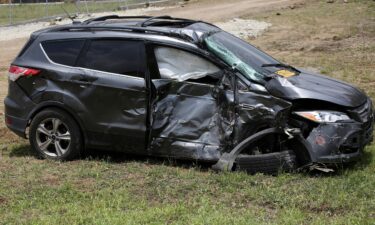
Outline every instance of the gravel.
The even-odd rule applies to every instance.
[[[217,26],[226,31],[244,39],[249,38],[255,38],[259,36],[268,29],[271,25],[271,24],[266,22],[254,20],[249,20],[237,18],[224,22],[220,23],[216,23]]]

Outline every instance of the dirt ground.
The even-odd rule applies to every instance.
[[[268,11],[279,7],[279,8],[295,4],[303,1],[297,0],[231,0],[232,1],[224,0],[205,0],[201,1],[191,1],[191,3],[181,7],[171,9],[167,9],[157,12],[151,13],[154,15],[170,15],[175,17],[190,18],[198,20],[202,20],[212,22],[218,22],[228,20],[236,17],[240,17],[244,15],[248,15],[252,12],[257,12]]]

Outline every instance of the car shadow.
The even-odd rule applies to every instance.
[[[208,171],[214,163],[210,162],[205,162],[194,160],[186,160],[170,158],[150,156],[145,156],[126,153],[115,152],[95,150],[90,150],[86,153],[80,158],[86,160],[105,161],[111,163],[117,163],[138,162],[145,163],[155,165],[162,165],[189,169],[191,168],[195,168],[201,171]]]
[[[189,169],[191,168],[195,168],[201,171],[206,171],[210,170],[213,163],[211,162],[204,162],[193,160],[184,160],[178,159],[136,155],[127,153],[114,152],[106,151],[95,150],[91,149],[82,155],[78,160],[105,161],[109,163],[119,163],[138,162],[145,163],[153,165],[162,165]],[[302,172],[307,176],[314,176],[312,177],[320,176],[324,177],[329,176],[338,176],[343,175],[345,171],[349,170],[354,171],[360,171],[366,169],[373,161],[373,151],[365,151],[362,157],[358,162],[332,167],[334,170],[334,172],[324,172],[315,170],[311,171],[306,171]],[[13,148],[12,149],[9,154],[9,157],[34,157],[38,158],[38,156],[31,150],[30,145],[21,145]]]
[[[105,161],[109,163],[119,163],[138,162],[150,164],[155,165],[164,165],[173,167],[188,168],[195,168],[201,171],[208,171],[213,163],[195,161],[193,160],[184,160],[169,158],[165,158],[149,156],[144,156],[125,153],[105,151],[95,150],[91,149],[81,155],[82,156],[76,160]],[[30,145],[19,145],[21,146],[13,147],[9,154],[9,157],[30,157],[41,158],[31,150]]]
[[[20,145],[16,147],[13,147],[11,151],[9,153],[9,157],[37,157],[37,155],[31,150],[30,145]]]

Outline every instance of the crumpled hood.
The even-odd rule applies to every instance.
[[[290,100],[303,99],[311,99],[324,101],[339,105],[346,107],[357,107],[365,103],[367,97],[363,92],[349,84],[329,77],[309,72],[304,70],[300,70],[301,72],[299,75],[287,78],[279,76],[267,82],[265,86],[268,91],[274,96]]]

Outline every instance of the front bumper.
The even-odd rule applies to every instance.
[[[374,120],[372,119],[365,123],[360,123],[356,122],[348,123],[341,123],[321,124],[312,130],[308,137],[306,138],[306,142],[309,146],[308,147],[311,162],[315,163],[332,164],[343,164],[356,161],[360,158],[366,145],[373,141],[373,136]]]

